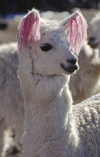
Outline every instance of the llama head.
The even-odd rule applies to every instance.
[[[85,20],[79,12],[76,12],[69,17],[60,22],[47,20],[45,19],[40,18],[39,14],[37,10],[34,9],[26,15],[21,21],[19,25],[18,31],[18,35],[17,37],[18,39],[19,55],[23,49],[29,53],[29,50],[32,57],[31,57],[34,61],[34,72],[44,75],[59,75],[62,73],[70,74],[77,70],[78,66],[77,62],[77,58],[74,53],[78,54],[82,45],[84,43],[87,33],[86,34],[87,26]]]
[[[80,71],[82,66],[83,67],[84,67],[84,63],[85,63],[85,67],[87,67],[87,71],[89,68],[91,70],[91,66],[94,65],[94,67],[92,69],[94,68],[95,70],[96,68],[97,57],[100,61],[100,58],[98,49],[94,50],[87,44],[87,41],[84,46],[80,52],[79,55],[79,59]],[[95,61],[95,65],[94,63]]]
[[[93,48],[99,48],[100,50],[100,13],[96,14],[96,15],[92,20],[91,19],[90,26],[92,30],[92,33],[90,35],[88,40],[88,44]]]

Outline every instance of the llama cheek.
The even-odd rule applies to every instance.
[[[45,65],[41,63],[38,63],[35,65],[36,73],[43,74],[41,75],[46,74],[46,70]]]

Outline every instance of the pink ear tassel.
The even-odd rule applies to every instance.
[[[21,19],[18,29],[17,39],[18,41],[18,45],[19,51],[22,47],[22,46],[26,47],[28,44],[29,43],[33,43],[33,45],[35,41],[36,43],[40,38],[40,19],[38,11],[37,12],[34,8],[33,10],[29,12],[26,16]]]
[[[81,14],[77,13],[76,17],[72,18],[72,20],[70,22],[70,37],[69,41],[70,39],[71,48],[74,52],[78,54],[81,48],[81,45],[82,47],[87,37],[87,24],[85,20]]]

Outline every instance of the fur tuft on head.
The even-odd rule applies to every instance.
[[[78,12],[75,12],[75,14],[73,14],[73,16],[71,20],[70,21],[70,35],[69,40],[71,45],[71,49],[77,53],[78,54],[81,48],[81,45],[82,47],[87,37],[87,24],[85,20],[82,15]]]
[[[74,13],[66,19],[65,18],[62,22],[61,20],[61,26],[62,24],[65,28],[66,29],[70,28],[69,29],[69,36],[68,41],[69,39],[71,49],[77,54],[78,54],[85,41],[87,37],[87,24],[84,18],[81,13],[80,13],[77,11]]]
[[[28,44],[28,43],[32,43],[37,42],[40,38],[40,17],[38,11],[34,9],[31,10],[33,11],[29,11],[29,13],[21,19],[18,29],[17,38],[18,42],[18,46],[19,50],[23,47],[22,46],[26,47]]]

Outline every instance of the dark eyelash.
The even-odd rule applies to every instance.
[[[48,51],[52,49],[52,45],[51,45],[47,43],[43,44],[40,46],[40,47],[42,51]]]

